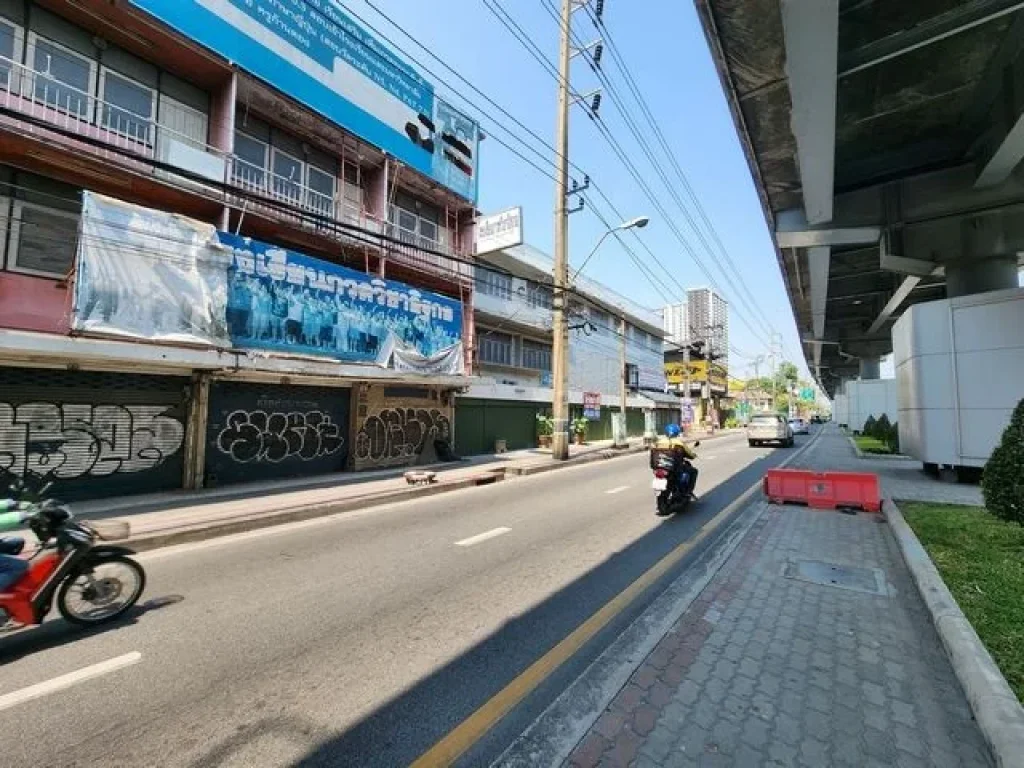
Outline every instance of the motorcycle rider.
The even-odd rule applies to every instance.
[[[10,499],[0,499],[0,531],[15,530],[23,526],[26,520],[31,516],[18,501]],[[22,558],[11,555],[0,554],[0,593],[4,592],[6,588],[17,582],[29,567],[28,561]]]
[[[673,423],[665,426],[665,434],[656,441],[655,450],[666,450],[679,453],[683,457],[691,461],[696,459],[696,454],[682,438],[680,426]],[[693,492],[696,485],[698,470],[693,465],[689,471],[690,476],[688,486],[685,490],[690,496],[695,498]]]

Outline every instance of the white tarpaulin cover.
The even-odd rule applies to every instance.
[[[215,227],[188,218],[133,205],[84,191],[72,323],[74,330],[175,343],[194,343],[224,347],[232,346],[225,320],[227,274],[231,254],[217,244]]]

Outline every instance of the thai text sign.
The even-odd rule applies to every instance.
[[[596,421],[600,420],[601,414],[601,393],[587,392],[583,394],[583,415],[585,419],[592,421]]]
[[[299,102],[474,203],[477,198],[477,159],[479,131],[476,123],[436,96],[432,85],[343,12],[335,0],[130,0],[131,3]]]
[[[255,348],[365,362],[428,373],[461,374],[464,368],[461,355],[462,306],[460,301],[229,233],[221,233],[192,220],[85,192],[75,288],[72,326],[75,330],[167,342]]]
[[[220,232],[218,241],[231,250],[232,258],[228,273],[226,318],[232,345],[325,355],[346,360],[368,362],[381,361],[390,335],[405,349],[430,359],[460,343],[462,328],[462,306],[458,301],[430,292],[422,292],[403,283],[385,280],[258,241]]]

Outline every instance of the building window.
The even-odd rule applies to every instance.
[[[551,358],[552,350],[550,345],[531,341],[524,339],[522,345],[522,367],[542,371],[551,371]]]
[[[13,271],[42,276],[63,278],[69,273],[74,262],[77,245],[79,214],[17,200],[13,205],[8,267]]]
[[[308,206],[321,215],[329,216],[333,213],[336,180],[334,176],[310,164],[308,168]]]
[[[100,124],[113,131],[142,143],[151,144],[153,140],[152,132],[153,120],[156,104],[156,91],[121,75],[103,68],[101,72],[100,93]]]
[[[158,121],[164,135],[171,134],[174,138],[183,139],[201,148],[205,148],[208,137],[208,116],[204,113],[164,94],[160,94]]]
[[[30,89],[34,99],[64,112],[86,119],[90,118],[90,99],[96,66],[94,61],[30,32],[29,39],[29,58],[35,71],[34,86]]]
[[[303,185],[303,165],[302,161],[274,147],[272,151],[272,174],[273,192],[275,196],[297,202],[301,201]]]
[[[15,90],[15,66],[21,59],[23,33],[20,27],[0,17],[0,89],[9,90]]]
[[[512,280],[510,276],[484,269],[478,269],[476,276],[476,287],[479,292],[506,300],[510,300],[512,295]]]
[[[550,309],[552,308],[552,292],[551,288],[545,285],[538,285],[530,282],[529,286],[527,299],[529,304],[535,307]]]
[[[407,208],[402,205],[395,205],[390,208],[389,217],[390,223],[397,226],[399,230],[398,236],[402,241],[418,244],[423,240],[427,241],[427,247],[435,247],[439,242],[439,228],[435,217],[422,212],[418,213]]]
[[[481,335],[479,343],[479,362],[508,366],[514,365],[514,345],[512,336],[504,334],[489,332]]]
[[[260,190],[264,189],[266,176],[265,176],[268,148],[266,144],[243,133],[236,132],[234,144],[234,153],[236,157],[233,167],[233,177],[235,183],[247,188]]]

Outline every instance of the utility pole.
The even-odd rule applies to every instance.
[[[567,372],[568,368],[568,319],[567,315],[568,259],[568,219],[567,202],[569,169],[568,165],[569,95],[570,60],[571,52],[570,39],[572,0],[562,0],[561,7],[559,71],[556,130],[556,170],[554,224],[555,240],[554,244],[553,341],[553,418],[552,457],[556,460],[566,460],[569,455]]]
[[[626,367],[627,356],[626,355],[626,327],[625,316],[623,313],[620,317],[619,329],[620,334],[620,414],[622,433],[624,444],[628,444],[628,435],[626,409],[627,390]]]

